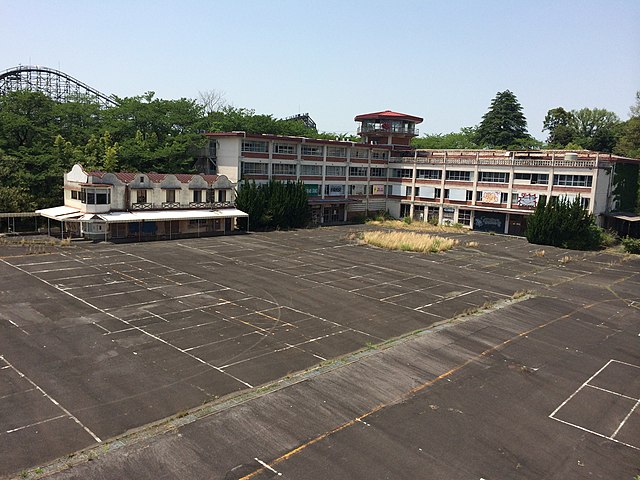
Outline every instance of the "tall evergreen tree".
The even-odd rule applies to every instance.
[[[528,148],[532,140],[527,131],[527,123],[522,111],[522,107],[514,94],[511,91],[507,90],[503,92],[498,92],[496,96],[492,101],[489,111],[484,115],[480,124],[477,130],[476,142],[484,147],[505,149],[508,148]]]
[[[533,215],[528,218],[527,223],[526,238],[530,243],[555,246],[572,249],[581,250],[597,249],[601,243],[601,232],[595,223],[595,217],[582,207],[580,198],[576,197],[572,202],[565,198],[554,198],[547,202],[543,200],[539,202]]]

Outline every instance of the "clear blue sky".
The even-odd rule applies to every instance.
[[[31,63],[59,69],[103,92],[124,97],[154,91],[159,98],[197,98],[199,91],[213,90],[222,91],[230,104],[281,117],[308,111],[321,130],[355,134],[354,115],[388,109],[424,117],[420,133],[445,133],[478,124],[496,93],[508,89],[514,92],[522,105],[530,133],[543,140],[542,121],[549,108],[607,108],[625,119],[640,87],[640,0],[446,0],[399,1],[211,0],[148,1],[144,0],[0,0],[0,70]]]

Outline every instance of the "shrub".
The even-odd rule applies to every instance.
[[[624,248],[627,253],[636,254],[640,254],[640,238],[632,238],[627,236],[622,240],[622,244]]]
[[[407,216],[404,216],[402,220],[405,224],[409,225],[413,222],[412,221],[411,217]]]
[[[620,243],[620,239],[616,232],[611,230],[603,230],[601,233],[601,247],[611,247],[616,245]]]
[[[602,230],[595,223],[595,217],[581,206],[580,196],[572,201],[563,198],[553,199],[547,203],[544,199],[539,202],[533,215],[529,217],[527,224],[526,237],[530,243],[554,246],[578,250],[588,250],[600,248],[602,241]]]

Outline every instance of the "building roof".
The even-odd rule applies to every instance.
[[[99,219],[108,223],[125,223],[149,221],[201,220],[207,219],[239,217],[248,217],[248,214],[240,210],[233,208],[225,208],[213,210],[202,210],[198,209],[178,210],[140,211],[126,212],[119,212],[87,214],[82,213],[79,209],[65,206],[59,206],[59,207],[37,210],[36,213],[48,218],[60,221],[87,221]]]
[[[190,174],[183,174],[179,173],[175,174],[168,174],[152,172],[147,173],[143,172],[116,172],[118,173],[113,173],[118,179],[124,183],[133,183],[139,176],[144,175],[148,177],[151,182],[155,183],[159,183],[166,179],[167,176],[171,175],[175,176],[178,181],[186,184],[190,183],[193,178],[199,176],[203,178],[208,184],[214,184],[219,177],[218,175]],[[87,174],[98,178],[102,178],[109,172],[98,171],[92,171]]]
[[[195,209],[187,210],[171,210],[149,211],[118,212],[114,212],[103,214],[94,214],[106,223],[127,223],[147,221],[164,221],[187,220],[197,220],[238,217],[248,217],[248,214],[240,210],[233,208],[209,210],[199,210]]]
[[[372,120],[379,119],[387,119],[406,120],[417,123],[421,123],[423,120],[423,118],[397,112],[394,112],[390,110],[383,111],[359,115],[354,118],[355,121]]]

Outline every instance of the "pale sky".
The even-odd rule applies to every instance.
[[[626,120],[640,85],[640,0],[401,0],[269,0],[173,0],[0,0],[0,70],[31,64],[59,69],[106,94],[126,97],[154,90],[160,99],[197,98],[199,91],[222,91],[228,103],[280,118],[308,111],[322,132],[356,133],[357,124],[353,120],[355,115],[389,109],[425,118],[419,133],[447,133],[478,124],[498,91],[512,90],[522,105],[530,134],[543,140],[542,120],[549,109],[561,106],[566,109],[607,108]]]

